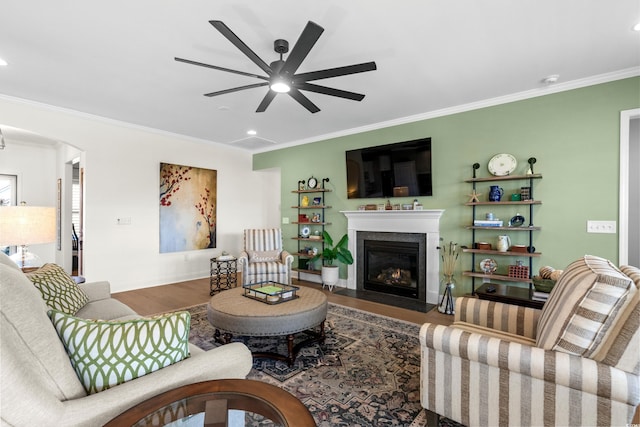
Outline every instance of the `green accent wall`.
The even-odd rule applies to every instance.
[[[618,234],[587,234],[586,220],[618,220],[619,194],[619,146],[620,112],[640,107],[640,77],[630,78],[431,119],[395,126],[254,155],[253,169],[281,168],[281,215],[295,222],[297,195],[293,193],[298,181],[313,176],[319,179],[329,176],[327,203],[333,207],[327,211],[328,230],[336,240],[346,232],[346,219],[340,210],[356,210],[360,204],[384,203],[387,199],[346,199],[345,150],[426,137],[432,137],[433,197],[418,197],[425,209],[446,209],[441,221],[441,235],[446,242],[452,241],[471,246],[471,232],[463,228],[471,223],[472,209],[464,205],[472,188],[465,180],[472,177],[472,163],[479,162],[478,176],[488,176],[487,163],[495,153],[511,153],[519,160],[515,174],[525,174],[528,157],[536,157],[534,172],[542,174],[544,178],[534,181],[534,196],[543,203],[535,208],[534,224],[543,229],[534,234],[534,245],[543,256],[534,259],[533,272],[545,264],[560,269],[585,254],[598,255],[618,263]],[[471,278],[463,277],[460,272],[471,268],[471,254],[462,254],[458,267],[456,295],[471,291]],[[517,213],[524,215],[528,222],[528,207],[496,206],[492,211],[501,219],[507,220]],[[282,225],[286,248],[295,253],[298,243],[290,238],[297,234],[297,225]],[[527,183],[518,181],[500,183],[507,196]],[[518,258],[496,257],[501,273]],[[510,233],[513,244],[525,244],[528,232]],[[478,183],[481,200],[486,200],[490,183]],[[498,233],[484,232],[482,239],[493,243]],[[391,198],[391,203],[411,203],[413,198]],[[490,210],[480,205],[478,214]],[[346,270],[343,265],[340,277],[346,277]]]

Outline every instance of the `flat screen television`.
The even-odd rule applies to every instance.
[[[358,149],[346,151],[347,187],[348,199],[432,196],[431,137]]]

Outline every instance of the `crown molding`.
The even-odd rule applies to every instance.
[[[640,68],[629,68],[614,72],[591,76],[586,78],[548,85],[538,88],[461,105],[432,111],[382,122],[341,131],[307,138],[279,145],[270,149],[257,150],[253,153],[266,152],[331,139],[377,130],[381,129],[455,114],[533,98],[619,80],[640,76]]]
[[[0,93],[0,100],[27,105],[32,107],[57,113],[62,113],[80,118],[94,121],[110,125],[151,133],[168,137],[180,139],[195,143],[211,145],[215,145],[239,151],[246,152],[247,150],[228,144],[218,142],[176,133],[123,121],[109,118],[54,105],[44,103],[37,101],[6,95]]]

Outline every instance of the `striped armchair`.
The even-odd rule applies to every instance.
[[[507,425],[577,425],[629,425],[640,401],[640,269],[626,266],[619,269],[602,258],[586,256],[567,267],[541,310],[465,297],[457,298],[454,322],[451,326],[424,324],[420,332],[421,354],[421,404],[428,410],[433,421],[442,415],[468,426]]]
[[[240,255],[239,260],[241,267],[243,285],[253,283],[265,281],[272,281],[285,284],[291,284],[291,268],[293,261],[293,256],[283,249],[282,231],[278,228],[272,228],[270,229],[248,229],[244,230],[244,248]]]

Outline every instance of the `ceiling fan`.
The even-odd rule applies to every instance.
[[[274,40],[274,51],[280,55],[280,59],[267,64],[255,53],[221,21],[213,20],[209,23],[268,75],[265,76],[226,68],[181,58],[175,57],[176,61],[260,79],[265,82],[256,83],[204,94],[206,96],[211,97],[263,86],[269,86],[269,90],[257,108],[256,112],[264,112],[278,93],[287,93],[310,112],[315,113],[321,110],[304,95],[300,91],[308,91],[357,101],[361,101],[365,95],[315,84],[308,82],[323,79],[376,70],[376,62],[369,62],[310,72],[295,74],[299,67],[322,34],[324,29],[312,21],[308,22],[287,58],[283,61],[283,55],[289,51],[289,43],[282,39]]]

